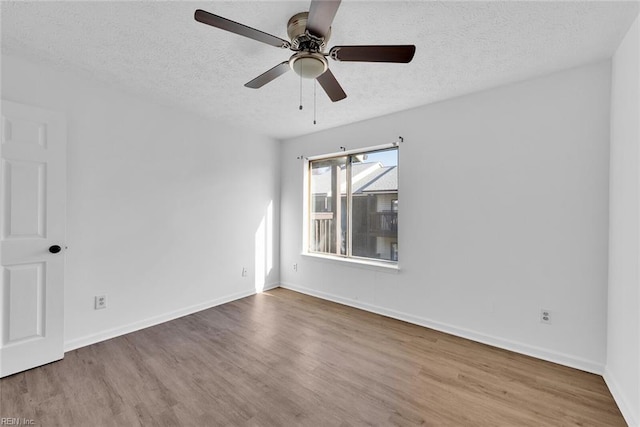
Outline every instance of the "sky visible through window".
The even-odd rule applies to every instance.
[[[366,162],[379,162],[385,166],[397,166],[398,160],[398,152],[395,148],[390,150],[381,151],[377,152],[369,153],[368,152]]]

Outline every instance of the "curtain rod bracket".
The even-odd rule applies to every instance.
[[[400,144],[404,142],[404,138],[401,136],[399,136],[398,139],[399,140],[394,142],[390,144],[395,147],[399,146]]]

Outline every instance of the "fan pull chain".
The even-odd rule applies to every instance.
[[[299,110],[301,110],[303,109],[302,102],[302,70],[303,64],[300,64],[301,69],[300,76],[300,101]]]
[[[314,79],[314,113],[313,124],[316,125],[316,109],[317,104],[316,100],[316,96],[317,80]]]

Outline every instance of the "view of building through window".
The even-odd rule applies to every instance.
[[[397,232],[398,228],[398,151],[396,147],[388,149],[309,161],[310,186],[309,203],[309,251],[313,252],[397,262],[398,258]]]

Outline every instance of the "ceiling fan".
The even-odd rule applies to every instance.
[[[287,25],[288,41],[253,28],[199,9],[194,13],[196,21],[277,47],[294,51],[290,59],[279,64],[244,85],[248,87],[258,89],[291,69],[302,78],[316,79],[333,102],[346,98],[346,94],[328,67],[327,56],[336,61],[353,62],[374,62],[407,63],[412,60],[415,52],[415,45],[368,45],[334,46],[328,52],[324,51],[331,34],[331,25],[340,4],[340,0],[312,0],[309,11],[296,14],[290,18]]]

